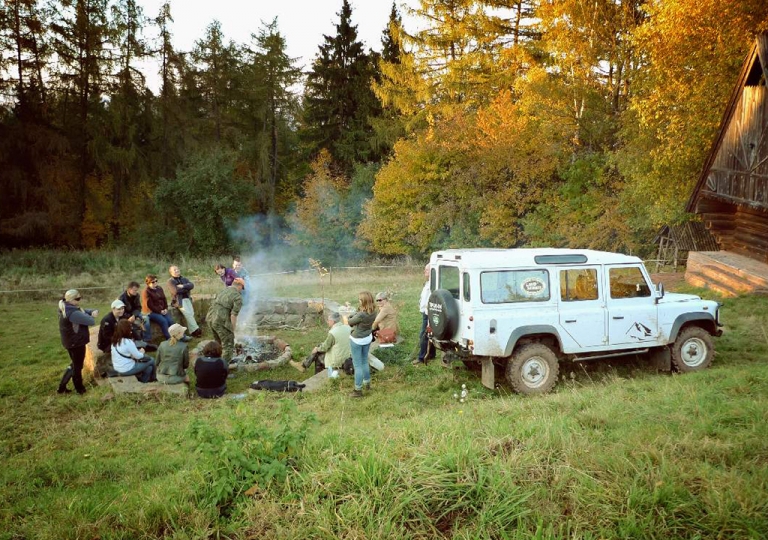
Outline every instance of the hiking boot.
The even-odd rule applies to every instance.
[[[421,365],[425,365],[425,361],[424,360],[416,359],[412,361],[412,365],[417,366]]]
[[[354,390],[350,393],[350,397],[355,398],[361,398],[363,397],[363,393],[362,390]]]
[[[199,338],[202,336],[202,331],[199,327],[198,329],[194,331],[191,335],[192,337]]]
[[[61,388],[61,387],[57,389],[57,393],[60,394],[68,394],[72,392],[70,389],[66,388]]]
[[[306,369],[303,363],[290,360],[289,362],[291,366],[298,370],[300,372],[305,372]]]

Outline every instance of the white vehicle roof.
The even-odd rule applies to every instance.
[[[540,266],[547,266],[555,264],[609,264],[638,263],[642,262],[640,258],[617,253],[583,249],[547,248],[493,249],[484,248],[475,248],[471,249],[451,249],[433,252],[430,258],[430,265],[433,266],[442,261],[460,262],[462,268],[506,268]],[[586,262],[561,263],[553,262],[536,262],[535,258],[543,255],[581,255],[586,257]]]

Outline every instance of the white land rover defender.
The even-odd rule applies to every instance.
[[[451,359],[460,359],[470,367],[482,367],[482,380],[485,387],[494,388],[494,368],[503,368],[507,380],[514,390],[525,395],[549,392],[558,380],[559,360],[585,360],[648,352],[657,364],[683,372],[702,370],[711,364],[714,354],[713,336],[720,336],[719,303],[692,295],[665,293],[662,285],[654,289],[642,261],[636,257],[600,251],[565,249],[459,249],[434,252],[431,256],[431,293],[428,310],[432,342]]]

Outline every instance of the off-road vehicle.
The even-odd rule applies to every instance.
[[[560,360],[580,361],[630,354],[648,353],[655,363],[682,372],[698,371],[709,366],[714,356],[713,336],[720,336],[719,303],[693,295],[665,293],[663,286],[654,287],[640,258],[621,254],[588,250],[555,249],[459,249],[434,252],[431,256],[431,293],[428,310],[431,339],[437,348],[446,352],[446,360],[460,359],[470,367],[481,367],[483,384],[492,389],[495,385],[495,369],[503,369],[507,380],[514,390],[525,395],[549,392],[557,382]]]

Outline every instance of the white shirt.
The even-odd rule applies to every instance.
[[[132,340],[123,338],[117,346],[112,345],[111,350],[111,357],[114,369],[119,373],[125,373],[133,369],[136,363],[134,359],[138,360],[144,356],[138,349]]]
[[[423,288],[421,292],[419,307],[421,313],[428,314],[428,303],[429,297],[431,293],[430,286],[430,282],[426,281]]]

